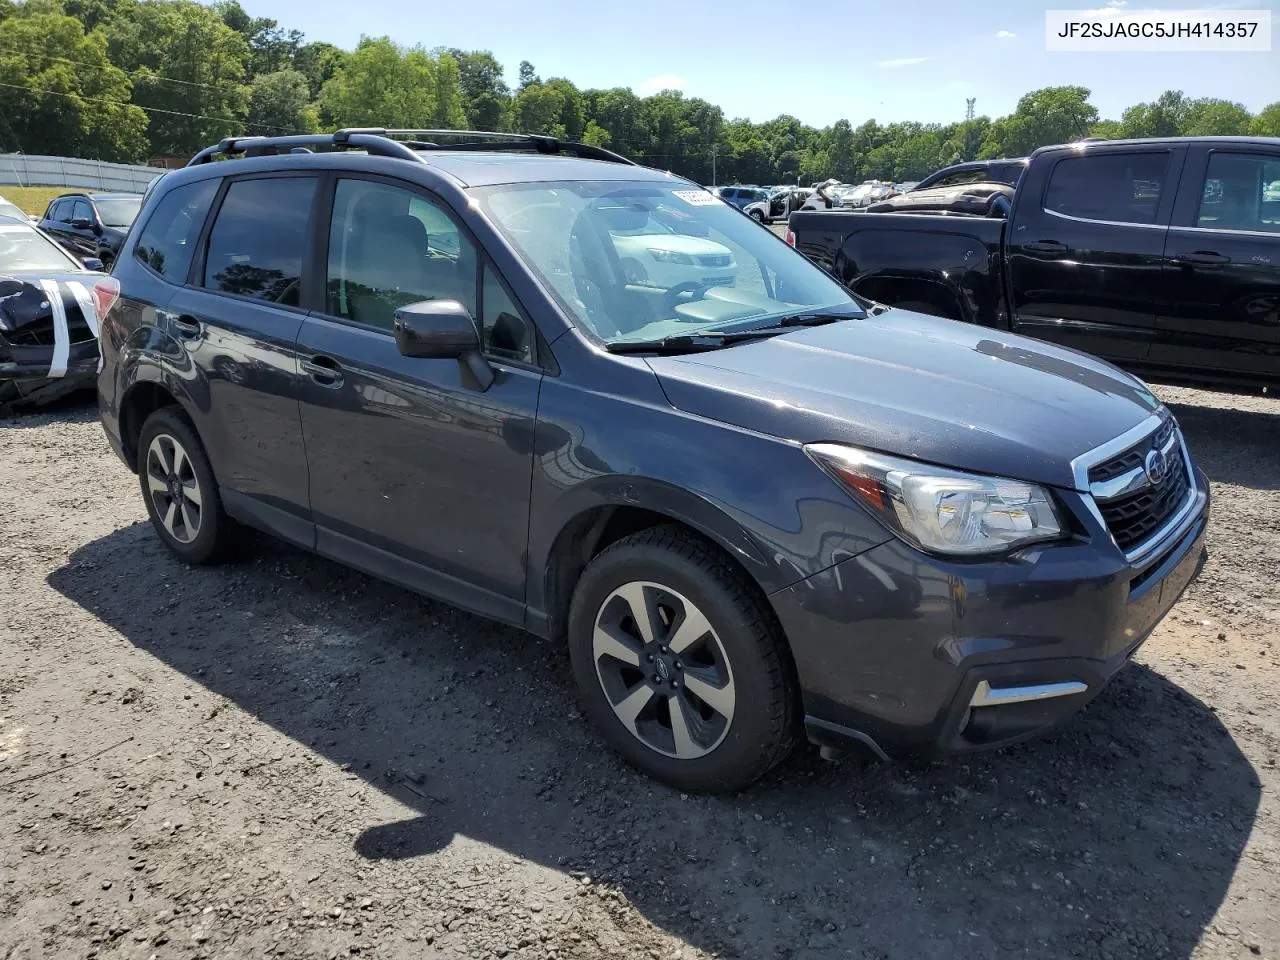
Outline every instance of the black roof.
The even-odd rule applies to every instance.
[[[1153,146],[1160,145],[1172,147],[1186,144],[1215,145],[1229,146],[1254,145],[1280,146],[1280,138],[1240,136],[1202,136],[1192,137],[1133,138],[1112,140],[1106,139],[1091,139],[1073,143],[1044,146],[1033,152],[1032,157],[1043,152],[1069,150],[1087,151],[1092,149],[1133,146]]]

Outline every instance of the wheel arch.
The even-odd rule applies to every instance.
[[[124,391],[119,405],[120,435],[121,449],[127,464],[136,473],[138,469],[138,440],[147,417],[157,410],[169,406],[175,406],[180,409],[199,439],[199,434],[189,411],[180,399],[180,394],[166,384],[160,371],[147,367],[139,367],[135,372],[135,379]]]
[[[717,504],[668,483],[629,476],[604,478],[577,491],[557,512],[555,521],[542,523],[543,534],[530,539],[527,627],[533,632],[548,637],[562,637],[574,588],[588,562],[610,544],[630,534],[659,525],[678,525],[718,548],[758,591],[767,604],[767,594],[795,582],[802,574],[797,570],[786,570],[754,535]]]

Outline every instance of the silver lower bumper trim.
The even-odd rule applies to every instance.
[[[1044,684],[1010,687],[992,688],[988,682],[984,680],[979,682],[970,701],[970,707],[988,707],[1074,695],[1087,691],[1088,687],[1083,681],[1067,681]]]

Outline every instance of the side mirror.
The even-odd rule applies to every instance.
[[[87,218],[78,217],[72,219],[70,222],[70,226],[76,229],[85,230],[89,229],[93,226],[93,222]]]
[[[480,338],[475,322],[466,308],[457,300],[426,300],[409,304],[397,310],[394,316],[394,332],[399,351],[405,358],[460,359],[470,372],[481,390],[485,390],[495,381],[492,368],[480,353]]]
[[[91,271],[104,271],[104,265],[101,259],[94,257],[85,257],[81,259],[82,266]]]

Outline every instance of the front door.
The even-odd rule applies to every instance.
[[[1010,296],[1015,331],[1120,362],[1140,361],[1147,356],[1154,333],[1166,235],[1181,153],[1165,149],[1121,152],[1096,149],[1056,161],[1046,175],[1022,182],[1007,241]]]
[[[1266,151],[1255,148],[1196,149],[1182,188],[1190,194],[1185,209],[1181,196],[1166,246],[1166,291],[1158,323],[1159,335],[1151,355],[1152,364],[1235,379],[1280,383],[1280,150]]]
[[[298,338],[303,367],[302,420],[311,480],[311,501],[320,552],[405,585],[512,623],[522,623],[532,454],[532,438],[541,381],[532,327],[493,268],[441,203],[416,188],[383,179],[338,178],[332,183],[324,309],[308,317]],[[450,359],[406,358],[399,353],[392,330],[395,308],[426,299],[456,299],[480,322],[485,352],[496,373],[493,384],[482,390],[463,362]]]

